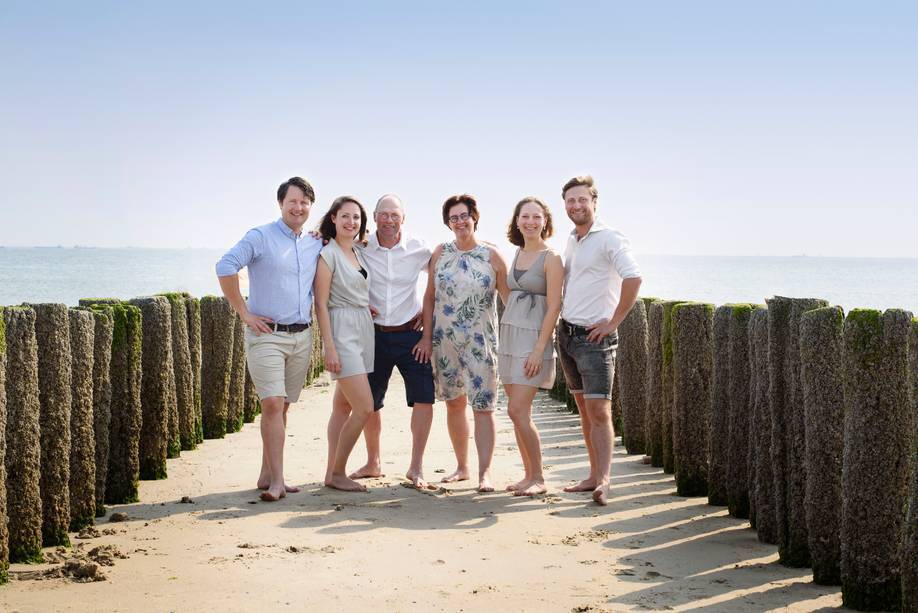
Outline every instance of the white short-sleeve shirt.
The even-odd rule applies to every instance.
[[[404,324],[411,320],[421,309],[421,302],[418,292],[418,281],[420,273],[426,269],[432,252],[422,240],[409,236],[402,230],[399,242],[391,248],[381,247],[375,232],[369,237],[367,246],[362,251],[370,271],[370,305],[378,311],[378,315],[373,319],[375,323],[386,326],[395,326]]]
[[[575,230],[570,233],[565,253],[565,285],[561,316],[566,321],[574,325],[588,326],[611,318],[620,300],[622,279],[641,277],[639,268],[630,247],[630,242],[621,232],[609,227],[597,218],[587,233],[579,241]]]

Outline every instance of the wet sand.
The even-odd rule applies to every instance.
[[[534,415],[543,439],[548,495],[530,500],[503,493],[477,494],[475,479],[425,493],[404,486],[410,450],[409,414],[401,381],[394,377],[383,413],[383,478],[366,480],[370,493],[345,494],[321,487],[326,452],[325,433],[332,388],[326,383],[307,389],[290,412],[286,453],[286,477],[303,490],[276,503],[261,502],[254,486],[261,457],[258,423],[168,462],[168,480],[140,483],[141,503],[114,507],[96,526],[102,536],[72,540],[84,550],[110,544],[125,556],[102,568],[106,581],[79,583],[70,578],[29,579],[29,574],[61,565],[11,565],[12,582],[0,588],[0,611],[245,611],[257,608],[282,610],[433,611],[549,610],[554,611],[683,610],[720,611],[831,610],[842,605],[839,588],[813,585],[810,569],[789,569],[778,565],[776,547],[760,544],[747,522],[728,517],[725,508],[707,506],[705,498],[677,498],[673,479],[617,446],[613,466],[613,492],[609,507],[595,507],[587,494],[565,494],[560,488],[585,476],[587,461],[577,418],[540,393]],[[497,413],[498,440],[492,473],[499,488],[522,475],[510,420],[503,409]],[[426,477],[432,482],[456,467],[445,425],[445,407],[438,402],[425,464]],[[361,440],[348,468],[361,467],[366,454]],[[127,522],[110,523],[111,512],[127,513]]]

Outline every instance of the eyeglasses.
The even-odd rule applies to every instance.
[[[448,221],[453,224],[457,223],[467,221],[470,217],[469,213],[465,212],[458,215],[452,215],[448,217]]]
[[[377,213],[376,216],[379,220],[387,221],[390,220],[394,222],[397,222],[401,220],[401,216],[397,213],[388,213],[382,212],[384,213]]]

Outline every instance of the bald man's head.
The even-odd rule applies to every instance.
[[[379,198],[374,209],[374,213],[380,210],[381,206],[386,209],[394,210],[396,208],[404,214],[404,206],[400,198],[394,194],[385,194]]]

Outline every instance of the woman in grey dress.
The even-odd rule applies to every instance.
[[[325,486],[348,491],[365,491],[365,487],[347,476],[346,463],[367,419],[373,410],[373,399],[366,374],[373,371],[374,347],[374,331],[369,306],[369,272],[355,241],[362,241],[366,232],[367,216],[361,204],[352,196],[343,196],[336,199],[321,221],[319,231],[328,242],[321,252],[314,284],[316,313],[323,341],[325,366],[336,383],[332,412],[328,424],[328,459],[325,480]]]
[[[514,495],[531,496],[545,492],[540,439],[531,415],[532,403],[538,388],[551,388],[555,377],[555,363],[553,351],[553,333],[560,311],[564,272],[561,257],[547,247],[545,239],[552,235],[552,220],[549,208],[538,198],[527,196],[516,205],[507,233],[509,241],[519,247],[507,276],[510,293],[501,319],[498,355],[499,375],[508,396],[508,412],[513,424],[524,467],[524,479],[507,487]]]

